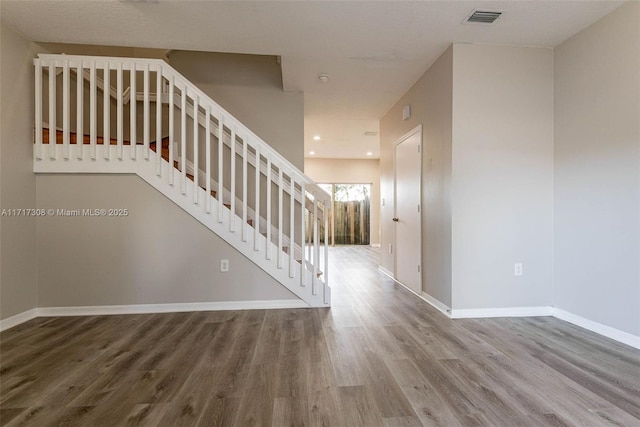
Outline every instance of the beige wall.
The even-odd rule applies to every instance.
[[[85,45],[61,43],[39,43],[39,45],[48,52],[54,54],[82,55],[97,56],[127,57],[136,58],[145,58],[166,59],[167,50],[163,49],[141,48],[118,46]]]
[[[423,291],[452,309],[472,309],[550,305],[552,298],[551,246],[552,242],[552,169],[553,162],[552,53],[550,49],[519,48],[500,46],[453,44],[381,120],[381,198],[393,201],[393,148],[398,139],[418,125],[423,124],[422,211]],[[393,256],[386,250],[393,241],[393,205],[389,202],[381,211],[382,250],[381,265],[389,271],[394,271]],[[523,262],[525,275],[517,278],[513,274],[515,262]],[[402,108],[411,104],[412,117],[402,121]]]
[[[389,271],[394,272],[394,258],[388,246],[394,244],[393,213],[394,145],[402,136],[419,125],[423,125],[422,158],[422,281],[423,291],[448,306],[451,306],[451,217],[450,208],[452,105],[453,50],[451,46],[425,73],[416,83],[391,109],[380,121],[381,141],[380,173],[381,177],[381,197],[385,202],[381,209],[381,266]],[[412,114],[410,120],[402,120],[402,110],[405,105],[411,105]]]
[[[548,306],[552,303],[553,104],[553,55],[551,49],[463,44],[455,44],[453,60],[453,164],[451,196],[452,207],[452,304],[454,309]],[[514,263],[523,263],[524,276],[514,277]]]
[[[229,54],[185,51],[172,51],[169,56],[170,64],[244,124],[299,169],[304,170],[304,109],[302,93],[283,92],[282,87],[282,79],[280,67],[275,57],[269,56]]]
[[[560,45],[554,50],[555,68],[555,157],[554,180],[555,193],[554,214],[554,305],[561,309],[640,337],[640,3],[630,2]]]
[[[1,103],[0,130],[0,209],[27,209],[36,207],[36,181],[33,172],[33,159],[32,155],[34,108],[33,99],[33,78],[34,72],[32,60],[36,52],[36,46],[23,38],[1,23],[0,66],[0,97]],[[0,320],[36,307],[37,297],[36,217],[20,217],[2,216],[0,220]]]
[[[42,307],[111,305],[288,299],[298,299],[294,295],[233,248],[168,199],[134,175],[52,175],[42,174],[37,177],[38,195],[37,206],[46,209],[127,208],[130,215],[121,218],[85,217],[47,217],[38,219],[38,274],[39,280],[38,305]],[[230,259],[230,273],[220,273],[220,259]]]
[[[380,181],[379,160],[375,159],[351,159],[347,160],[343,159],[323,159],[305,158],[305,173],[316,182],[321,183],[372,183],[371,198],[370,227],[371,244],[376,245],[380,243],[380,224],[379,220],[380,210]]]

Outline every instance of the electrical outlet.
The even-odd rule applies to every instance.
[[[388,247],[388,253],[392,253],[392,244],[389,244]]]
[[[514,266],[514,276],[522,276],[523,274],[523,264],[521,263],[515,263]]]
[[[228,272],[229,270],[229,260],[225,259],[222,259],[220,262],[220,271],[223,272]]]

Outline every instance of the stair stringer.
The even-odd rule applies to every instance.
[[[294,248],[294,256],[297,259],[302,259],[303,255],[302,250],[299,244],[294,241],[293,245],[290,241],[289,236],[283,234],[283,247]],[[276,246],[277,244],[278,229],[274,224],[270,225],[272,241]],[[234,196],[235,201],[236,215],[242,215],[242,200],[236,196]],[[260,233],[265,232],[267,227],[267,221],[263,216],[259,216],[259,229]],[[224,203],[230,203],[231,197],[231,193],[226,187],[222,191]],[[206,185],[206,174],[204,170],[198,169],[200,179],[199,179],[201,187]],[[216,180],[212,177],[210,181],[211,190],[218,192],[221,191]],[[194,175],[194,170],[193,163],[187,160],[185,163],[187,173]],[[247,207],[247,218],[256,218],[255,212],[251,207]],[[180,157],[176,161],[181,162]]]
[[[260,234],[256,235],[252,226],[242,222],[242,218],[235,214],[234,224],[238,227],[234,232],[229,229],[230,210],[223,206],[222,211],[222,222],[218,221],[218,201],[189,179],[183,184],[181,172],[171,166],[155,152],[140,145],[122,147],[121,156],[116,145],[95,147],[95,157],[91,154],[92,147],[88,145],[70,145],[68,158],[64,158],[63,145],[56,145],[54,155],[48,150],[41,160],[34,156],[34,173],[89,173],[112,174],[135,174],[172,201],[209,229],[220,237],[311,307],[330,307],[330,288],[308,270],[304,270],[305,278],[301,280],[301,264],[293,260],[293,278],[290,274],[291,258],[270,241],[268,247],[266,238]],[[248,228],[244,241],[242,235],[242,230],[238,225]],[[206,211],[207,197],[210,202],[210,212]],[[169,183],[169,173],[173,173],[173,184]],[[197,193],[198,203],[193,203]],[[160,172],[158,175],[158,159],[160,164]],[[281,258],[278,263],[278,251]]]

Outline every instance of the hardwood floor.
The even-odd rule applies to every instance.
[[[636,426],[640,425],[640,352],[554,318],[519,318],[451,321],[377,271],[377,251],[366,247],[341,247],[331,250],[333,301],[332,309],[257,310],[35,319],[0,334],[0,425],[46,426],[50,425],[117,426],[133,425],[290,426]]]

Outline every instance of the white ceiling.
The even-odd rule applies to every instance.
[[[1,18],[6,23],[32,41],[142,47],[256,54],[280,55],[282,61],[284,90],[303,91],[305,95],[305,153],[314,150],[316,157],[366,158],[367,150],[379,157],[379,136],[364,136],[365,131],[378,131],[380,119],[452,42],[466,42],[553,47],[620,6],[622,1],[331,1],[229,1],[225,2],[203,1],[53,1],[1,0]],[[462,24],[463,19],[475,8],[503,11],[503,15],[494,25]],[[330,82],[324,85],[317,78],[322,72],[330,75]],[[316,142],[311,137],[321,135],[321,140]]]

